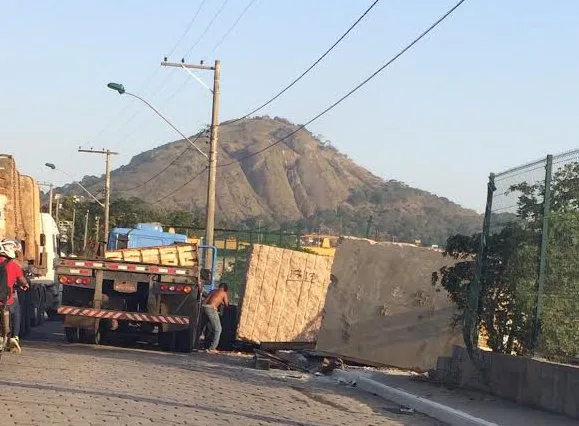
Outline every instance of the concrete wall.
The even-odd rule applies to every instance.
[[[480,352],[484,368],[483,372],[476,368],[470,360],[465,348],[456,346],[452,352],[452,356],[439,358],[437,367],[431,376],[432,380],[445,386],[479,390],[525,405],[579,419],[579,367],[575,366],[552,363],[546,361],[489,352]]]
[[[440,251],[408,244],[380,243],[362,239],[346,238],[338,246],[332,268],[333,281],[328,290],[322,324],[316,347],[320,351],[331,352],[370,363],[391,365],[396,367],[420,370],[427,370],[434,367],[439,356],[451,353],[452,346],[463,341],[460,332],[451,328],[451,319],[455,312],[446,292],[435,290],[431,282],[432,273],[444,265],[452,264],[455,260],[443,257]]]

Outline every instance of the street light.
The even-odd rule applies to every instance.
[[[112,82],[107,84],[107,87],[117,92],[121,95],[125,94],[135,98],[143,102],[167,123],[172,128],[186,140],[202,155],[207,159],[209,172],[208,175],[208,180],[206,206],[206,216],[205,245],[213,246],[214,238],[215,205],[216,169],[216,153],[218,120],[217,113],[218,109],[219,77],[219,61],[216,61],[214,78],[213,105],[210,144],[210,151],[209,156],[202,151],[182,132],[168,119],[148,102],[139,96],[126,91],[122,84]],[[207,250],[205,263],[205,267],[210,269],[214,267],[212,257]]]
[[[123,85],[118,83],[111,82],[107,84],[107,87],[117,92],[121,95],[125,94],[135,98],[143,102],[159,116],[170,126],[188,142],[202,155],[209,161],[209,156],[202,151],[182,132],[168,119],[159,111],[143,98],[139,96],[132,93],[126,91]]]
[[[94,195],[79,182],[75,180],[72,176],[63,170],[61,169],[57,169],[57,167],[52,163],[45,163],[45,166],[53,170],[56,170],[62,173],[68,177],[76,184],[82,189],[99,205],[104,208],[104,204],[97,199]]]

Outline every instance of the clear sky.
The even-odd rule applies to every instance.
[[[487,174],[579,146],[576,115],[579,111],[579,25],[579,2],[572,0],[469,0],[450,18],[398,62],[333,111],[309,127],[312,131],[323,135],[354,160],[385,179],[397,179],[482,211]],[[202,0],[3,1],[0,17],[0,152],[14,154],[21,169],[39,179],[62,184],[69,178],[42,165],[51,161],[77,179],[86,174],[103,174],[104,165],[100,156],[75,153],[79,146],[120,150],[115,166],[128,162],[133,155],[180,137],[142,105],[105,88],[109,81],[122,82],[127,89],[144,96],[189,134],[210,121],[210,93],[181,70],[162,69],[158,64],[181,37]],[[212,50],[250,0],[229,0],[209,30],[200,37],[224,0],[207,0],[196,21],[169,58],[177,61],[194,45],[187,61],[219,58],[222,62],[222,120],[241,116],[258,106],[304,70],[365,10],[372,0],[256,0],[235,29],[213,55]],[[304,123],[380,66],[454,3],[446,0],[383,0],[325,61],[282,98],[260,113]],[[212,75],[200,74],[208,84]]]

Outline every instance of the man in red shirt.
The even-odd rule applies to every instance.
[[[0,267],[4,267],[9,293],[5,303],[10,313],[11,319],[11,326],[12,336],[10,340],[11,346],[16,348],[20,352],[19,336],[21,317],[20,307],[18,301],[17,294],[14,290],[15,285],[19,285],[24,290],[28,290],[28,283],[20,266],[14,259],[16,258],[16,253],[21,250],[21,245],[15,241],[2,239],[0,242]]]

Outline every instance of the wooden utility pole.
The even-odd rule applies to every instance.
[[[74,254],[75,254],[75,240],[74,242],[75,236],[76,216],[76,208],[73,208],[72,222],[71,229],[71,253]]]
[[[99,241],[99,254],[103,256],[106,249],[106,242],[108,238],[109,228],[109,220],[110,198],[110,189],[111,185],[110,180],[110,159],[111,155],[118,155],[118,153],[111,151],[107,149],[99,150],[94,150],[92,149],[88,150],[82,149],[78,149],[79,152],[89,153],[105,155],[105,191],[104,214],[104,236],[103,241]]]
[[[84,230],[83,247],[83,252],[85,252],[87,247],[88,235],[88,230],[89,214],[89,210],[87,210],[85,216],[85,226]]]
[[[214,246],[215,210],[216,186],[217,156],[219,119],[220,85],[220,60],[215,60],[214,66],[209,66],[192,64],[180,63],[170,63],[165,60],[161,64],[162,66],[175,67],[186,69],[210,70],[214,72],[213,91],[212,113],[209,154],[208,177],[206,209],[205,245]],[[209,269],[213,268],[213,254],[211,250],[207,250],[205,256],[205,267]]]

